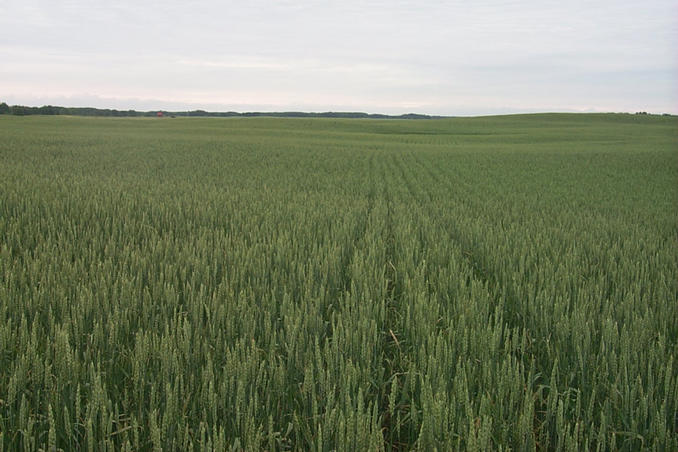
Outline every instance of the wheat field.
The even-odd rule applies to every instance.
[[[150,118],[0,117],[0,451],[67,450],[248,450],[356,451],[361,450],[678,451],[678,124],[675,117],[587,114],[542,114],[412,121],[256,118]]]

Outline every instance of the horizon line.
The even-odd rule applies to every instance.
[[[369,117],[397,118],[412,117],[417,117],[433,119],[439,119],[461,117],[483,117],[521,115],[556,114],[619,114],[669,116],[676,116],[676,113],[643,111],[591,111],[566,109],[560,110],[544,110],[538,111],[530,110],[501,113],[475,114],[442,114],[420,113],[412,111],[406,113],[394,114],[354,110],[284,110],[208,110],[200,108],[182,110],[162,109],[147,109],[139,110],[132,108],[123,109],[108,107],[80,106],[68,106],[49,104],[9,104],[0,100],[0,104],[5,104],[10,108],[21,107],[33,109],[51,108],[100,111],[105,112],[134,113],[150,115],[159,113],[172,115],[177,114],[186,117],[205,117],[199,114],[187,115],[191,113],[203,113],[207,116],[212,115],[222,115],[222,117],[282,115],[357,115]],[[42,116],[68,116],[68,114],[49,113]],[[27,115],[42,115],[37,112]]]

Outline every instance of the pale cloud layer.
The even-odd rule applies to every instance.
[[[67,1],[1,0],[0,5],[0,100],[13,104],[87,106],[145,109],[360,111],[392,113],[483,114],[523,111],[627,111],[678,112],[678,4],[674,0],[526,1],[481,0],[472,2],[418,1],[180,1]]]

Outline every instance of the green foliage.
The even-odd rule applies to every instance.
[[[0,428],[0,450],[678,450],[678,238],[675,219],[678,200],[675,118],[627,115],[530,115],[489,118],[432,120],[420,122],[257,118],[149,120],[3,116],[0,120]]]
[[[410,113],[396,116],[381,114],[371,114],[360,112],[298,112],[294,111],[286,112],[236,112],[232,111],[224,112],[210,112],[202,110],[192,110],[194,111],[161,112],[165,115],[184,117],[269,117],[292,118],[350,118],[373,119],[429,119],[441,117]],[[89,107],[69,107],[53,106],[31,107],[16,105],[10,107],[5,103],[0,103],[0,114],[12,114],[20,116],[29,115],[63,115],[109,117],[156,117],[160,112],[156,111],[147,111],[104,109]]]

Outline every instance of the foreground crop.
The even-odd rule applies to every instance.
[[[64,118],[0,118],[0,449],[181,450],[434,450],[598,450],[678,450],[678,251],[676,221],[678,167],[674,119],[615,115],[539,115],[520,117],[411,121],[240,119],[107,120]]]

